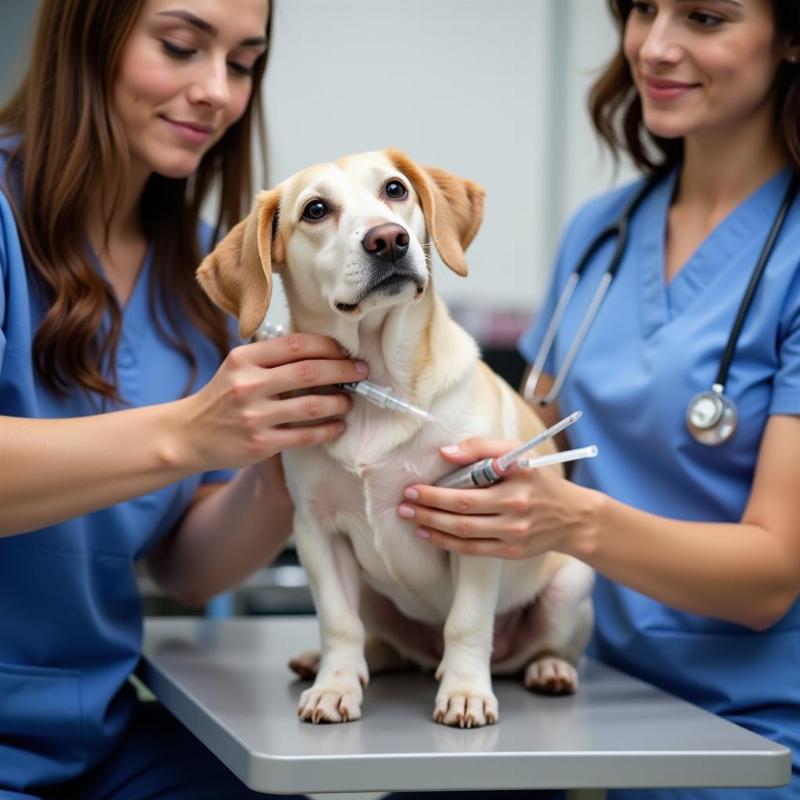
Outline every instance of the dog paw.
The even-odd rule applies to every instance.
[[[324,723],[336,723],[352,721],[361,718],[361,707],[362,693],[360,685],[353,687],[321,687],[313,686],[302,693],[298,707],[298,715],[301,719],[315,724]]]
[[[321,656],[320,651],[316,650],[306,651],[297,655],[290,660],[288,664],[289,668],[301,678],[309,680],[315,678],[319,670]]]
[[[530,690],[542,693],[555,695],[562,694],[570,694],[576,692],[578,688],[578,675],[574,666],[568,662],[560,658],[552,656],[547,656],[538,659],[527,666],[523,684]]]
[[[451,693],[440,691],[436,698],[433,719],[437,722],[453,727],[468,728],[476,728],[496,723],[499,718],[499,706],[495,695],[490,691],[466,691],[462,693],[456,692]]]

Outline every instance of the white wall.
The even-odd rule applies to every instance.
[[[552,258],[564,220],[584,198],[611,185],[611,159],[602,160],[585,113],[585,93],[594,72],[612,53],[616,39],[604,1],[595,0],[274,0],[274,42],[265,90],[269,135],[270,184],[306,165],[363,150],[397,145],[421,162],[439,165],[479,182],[488,190],[484,225],[469,253],[470,277],[460,280],[439,264],[437,286],[450,304],[495,309],[533,309],[546,289]],[[284,301],[278,293],[271,313],[278,319]]]
[[[308,164],[362,150],[397,145],[422,162],[436,164],[484,184],[488,193],[484,225],[469,253],[471,277],[460,280],[440,267],[436,285],[451,304],[496,309],[530,310],[536,306],[546,286],[553,253],[566,218],[588,196],[612,185],[611,159],[602,157],[585,111],[585,94],[594,73],[613,51],[615,36],[604,0],[275,0],[273,52],[264,89],[270,137],[270,184]],[[37,4],[34,0],[0,0],[0,77],[0,94],[11,85]],[[282,303],[279,295],[273,309],[279,315]]]

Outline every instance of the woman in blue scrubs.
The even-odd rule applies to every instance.
[[[541,414],[549,423],[579,408],[584,418],[569,430],[569,446],[599,445],[599,458],[574,463],[570,482],[540,470],[520,473],[471,497],[472,518],[458,515],[459,492],[414,485],[404,502],[415,509],[419,535],[448,550],[509,558],[531,556],[552,548],[576,556],[596,569],[594,656],[789,747],[794,757],[791,784],[781,789],[611,791],[610,798],[736,799],[800,798],[800,340],[800,199],[791,206],[741,331],[725,390],[739,408],[739,426],[732,438],[716,447],[696,441],[686,426],[689,399],[712,386],[739,304],[792,176],[800,173],[800,6],[793,0],[613,0],[609,3],[620,30],[619,51],[594,86],[590,106],[596,127],[615,154],[628,154],[646,175],[662,176],[633,215],[623,260],[556,402]],[[566,230],[546,304],[519,344],[527,360],[534,359],[565,283],[590,243],[637,192],[642,182],[609,192],[581,208]],[[553,383],[614,248],[613,240],[594,253],[562,320],[539,392]],[[506,451],[510,443],[470,440],[442,456],[459,465]]]
[[[114,0],[44,0],[28,73],[13,99],[0,112],[0,798],[227,800],[263,796],[252,793],[156,703],[138,703],[128,680],[141,653],[142,611],[133,562],[145,558],[156,581],[171,595],[197,605],[242,579],[278,553],[290,531],[291,510],[277,454],[284,448],[331,440],[341,433],[349,400],[340,394],[319,394],[312,399],[281,399],[295,389],[359,380],[365,373],[326,338],[302,335],[233,348],[225,318],[204,298],[193,274],[211,238],[199,225],[199,210],[212,182],[220,183],[220,229],[238,222],[250,197],[249,151],[268,46],[268,0]]]

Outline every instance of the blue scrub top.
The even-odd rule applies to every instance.
[[[725,393],[739,406],[740,427],[730,442],[715,448],[696,443],[684,424],[688,401],[698,392],[711,388],[742,296],[790,179],[788,169],[775,176],[738,206],[710,235],[667,286],[663,280],[667,216],[676,181],[674,171],[657,186],[634,215],[624,259],[575,362],[558,401],[562,414],[581,408],[585,415],[569,432],[571,446],[599,445],[599,457],[574,463],[573,480],[647,512],[682,520],[739,522],[752,486],[760,441],[770,414],[800,414],[800,201],[794,203],[766,269],[740,337]],[[734,624],[679,611],[598,575],[595,592],[596,626],[591,651],[596,657],[792,748],[794,760],[793,788],[769,793],[769,797],[800,797],[800,602],[768,632],[756,633]],[[549,294],[539,314],[520,340],[519,349],[532,363],[565,281],[596,234],[615,219],[641,182],[611,192],[588,203],[575,215],[564,237]],[[581,279],[558,334],[546,372],[556,374],[600,278],[610,261],[613,241],[599,249]],[[742,797],[760,796],[750,789]]]
[[[202,482],[229,479],[229,471],[193,476],[133,500],[30,533],[0,537],[0,788],[25,789],[60,782],[84,772],[112,749],[127,724],[136,699],[127,679],[139,660],[142,634],[142,607],[134,573],[134,562],[174,526]],[[7,196],[0,191],[0,415],[34,418],[76,417],[98,413],[96,403],[84,391],[72,390],[66,398],[57,397],[43,384],[32,363],[32,341],[44,311],[31,286],[24,253]],[[124,311],[117,361],[119,391],[131,408],[171,401],[183,396],[189,376],[189,364],[158,335],[149,306],[147,286],[152,263],[148,254]],[[211,379],[221,360],[215,346],[198,332],[187,328],[187,336],[199,363],[194,391]],[[115,441],[104,444],[113,451]]]

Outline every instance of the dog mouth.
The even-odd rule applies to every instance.
[[[398,295],[406,284],[413,282],[416,286],[416,299],[423,293],[424,287],[416,275],[403,271],[395,271],[371,283],[363,292],[357,301],[353,303],[336,302],[335,306],[340,312],[351,313],[357,310],[363,300],[373,293],[377,293],[387,296]]]

